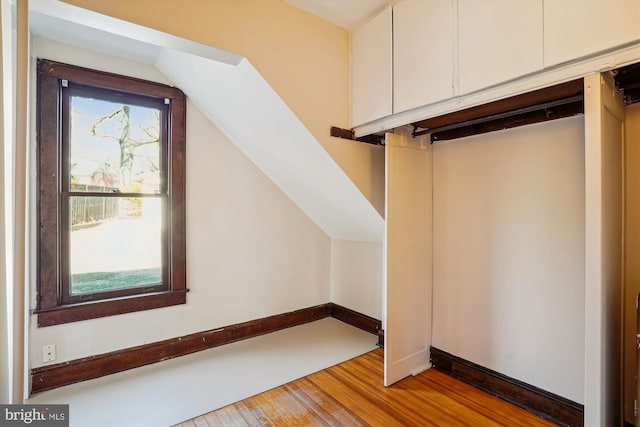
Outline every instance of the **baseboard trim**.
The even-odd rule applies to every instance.
[[[572,426],[582,426],[584,422],[584,406],[562,397],[468,361],[431,346],[431,360],[433,367],[453,377],[461,380],[550,420],[561,425]]]
[[[31,369],[31,395],[40,392],[124,371],[227,344],[322,319],[326,317],[332,317],[380,337],[379,333],[381,322],[375,319],[333,303],[328,303],[294,311],[187,335],[147,344],[51,365]]]
[[[331,317],[375,335],[379,336],[379,332],[381,329],[381,321],[369,316],[360,313],[334,303],[329,303],[330,315]]]
[[[384,348],[385,342],[385,333],[383,329],[380,329],[378,332],[378,340],[377,344],[380,348]]]

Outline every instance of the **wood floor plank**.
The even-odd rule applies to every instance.
[[[498,398],[460,381],[451,381],[451,377],[437,370],[429,370],[427,375],[422,374],[414,378],[424,387],[433,390],[439,394],[447,396],[462,405],[477,413],[483,413],[485,417],[492,419],[495,423],[501,425],[506,422],[510,426],[520,426],[524,427],[534,425],[550,426],[555,424],[549,422],[525,410],[509,404]],[[491,411],[487,411],[486,408],[491,408]]]
[[[208,421],[205,417],[198,417],[193,420],[196,426],[197,427],[212,427]],[[212,426],[215,427],[217,426]]]
[[[293,383],[286,385],[285,388],[294,395],[311,411],[329,425],[334,426],[338,426],[347,425],[356,427],[359,426],[366,426],[366,423],[351,411],[341,405],[328,394],[323,392],[316,387],[305,377]]]
[[[367,399],[378,407],[383,408],[387,414],[404,425],[433,425],[430,421],[423,418],[420,413],[415,411],[405,403],[395,390],[388,388],[379,388],[378,392],[374,395],[370,394],[371,387],[377,387],[370,380],[362,377],[354,363],[349,366],[337,366],[330,369],[331,374],[335,376],[342,382],[348,383],[360,399]]]
[[[260,408],[255,406],[255,405],[251,399],[247,399],[234,404],[234,405],[247,423],[251,427],[271,426],[273,425],[268,418]]]
[[[436,370],[430,369],[414,377],[409,377],[389,387],[383,387],[383,350],[379,349],[250,398],[183,423],[184,427],[206,426],[200,419],[208,423],[208,427],[227,426],[394,426],[470,426],[477,427],[512,426],[543,427],[556,425],[529,412]]]
[[[254,401],[264,412],[273,424],[277,426],[325,426],[326,424],[312,413],[283,387],[279,387],[254,397]]]
[[[214,412],[217,416],[222,426],[227,427],[247,427],[248,424],[234,405],[229,405]]]
[[[217,415],[216,412],[211,412],[199,417],[194,419],[194,420],[203,419],[206,421],[208,426],[211,427],[224,427],[224,426]]]
[[[394,420],[385,410],[368,399],[363,399],[349,387],[342,383],[339,379],[325,371],[321,371],[309,377],[310,381],[323,390],[335,398],[341,405],[354,412],[369,425],[375,425],[376,422],[389,423]]]
[[[411,407],[416,411],[424,414],[437,413],[440,419],[437,424],[448,423],[452,423],[456,425],[464,425],[466,419],[474,418],[474,425],[483,426],[490,426],[495,425],[491,420],[479,414],[446,395],[435,392],[431,389],[421,386],[415,377],[408,377],[402,381],[388,388],[391,394],[400,404]],[[363,358],[362,360],[358,360],[359,364],[351,366],[354,375],[363,378],[371,362],[371,359]],[[369,376],[369,382],[371,386],[377,386],[377,381],[371,384],[371,376]],[[430,420],[434,417],[429,415]]]
[[[444,397],[430,393],[430,390],[415,386],[415,381],[411,376],[400,383],[392,386],[386,389],[390,400],[394,402],[401,408],[415,412],[420,416],[434,412],[438,413],[441,417],[450,412],[452,420],[447,420],[447,422],[455,421],[462,422],[466,417],[474,415],[470,413],[465,414],[466,408],[455,404],[455,402],[440,402]],[[364,358],[349,366],[351,374],[366,381],[369,387],[380,387],[380,382],[382,378],[378,379],[372,376],[366,376],[368,360]],[[422,418],[418,422],[428,422],[433,421],[433,417],[429,415],[428,419]],[[487,425],[479,419],[474,421],[478,425]]]

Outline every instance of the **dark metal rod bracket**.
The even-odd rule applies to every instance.
[[[330,136],[354,141],[359,142],[367,143],[373,145],[384,145],[384,141],[385,139],[384,135],[375,135],[377,134],[367,135],[356,138],[352,129],[345,129],[332,126],[330,130]]]
[[[430,129],[419,130],[415,130],[411,133],[414,138],[423,135],[447,131],[460,128],[489,122],[516,116],[536,111],[545,110],[547,116],[550,117],[549,109],[560,106],[583,100],[583,95],[581,94],[576,95],[556,100],[542,103],[501,113],[494,114],[449,125]]]

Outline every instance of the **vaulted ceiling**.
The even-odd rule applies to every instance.
[[[283,0],[286,2],[301,9],[350,31],[367,21],[392,2],[389,0]]]
[[[175,84],[180,87],[216,126],[304,212],[330,237],[338,239],[369,242],[381,242],[385,222],[376,210],[248,60],[244,57],[80,8],[54,0],[30,2],[30,29],[33,34],[74,45],[153,64]]]

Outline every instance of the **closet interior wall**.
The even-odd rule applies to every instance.
[[[437,143],[433,148],[433,346],[483,366],[580,403],[584,403],[584,253],[585,249],[584,194],[584,115]]]

